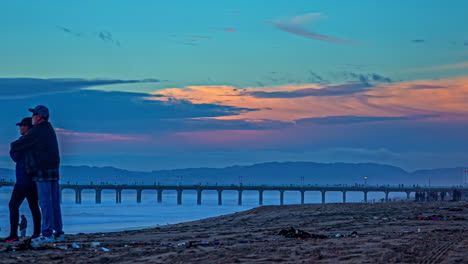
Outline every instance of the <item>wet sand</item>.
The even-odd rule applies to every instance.
[[[196,221],[141,230],[120,232],[69,235],[63,243],[48,244],[46,249],[7,251],[11,245],[0,245],[0,263],[270,263],[274,262],[297,263],[468,263],[468,202],[437,202],[427,203],[405,202],[406,203],[346,204],[317,204],[274,206],[265,206],[238,213]],[[289,238],[279,234],[280,231],[292,227],[299,229],[322,238]],[[92,247],[90,242],[99,242],[100,246]],[[75,241],[81,248],[71,248]],[[103,247],[109,251],[103,251]]]

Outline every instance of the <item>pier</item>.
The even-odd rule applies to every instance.
[[[210,185],[127,185],[123,184],[119,185],[115,184],[60,184],[60,191],[61,195],[63,190],[68,189],[74,190],[75,194],[75,204],[82,204],[82,190],[95,190],[95,203],[99,205],[102,201],[102,190],[115,190],[115,203],[122,203],[122,190],[136,190],[136,202],[141,204],[142,198],[142,192],[146,190],[151,190],[156,191],[156,202],[160,204],[163,200],[163,192],[171,190],[177,192],[177,204],[182,204],[183,191],[196,191],[197,195],[197,204],[201,206],[203,192],[208,190],[217,191],[218,206],[223,204],[223,191],[236,191],[238,194],[238,205],[242,205],[244,191],[254,191],[258,192],[258,204],[263,206],[263,195],[264,191],[275,191],[279,192],[279,203],[284,205],[284,192],[299,192],[301,196],[301,204],[305,204],[305,192],[321,192],[321,202],[326,204],[326,192],[342,192],[342,202],[346,203],[347,192],[361,192],[363,195],[363,201],[368,203],[368,192],[381,192],[385,194],[384,202],[389,202],[389,193],[393,192],[406,193],[406,199],[409,200],[413,192],[417,201],[441,200],[452,200],[457,191],[467,193],[468,187],[445,186],[423,187],[419,186],[407,187],[401,185],[397,186],[383,185],[385,186],[357,185],[306,185],[302,186],[290,185],[277,186],[271,185]],[[1,181],[0,186],[14,186],[13,182]],[[462,195],[455,195],[456,198]]]

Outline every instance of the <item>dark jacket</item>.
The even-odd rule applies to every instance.
[[[26,135],[11,143],[11,152],[25,152],[26,172],[32,176],[34,181],[53,181],[58,180],[58,171],[60,163],[58,144],[56,134],[51,124],[47,121],[40,124],[36,125],[29,129]]]
[[[10,152],[10,155],[13,161],[16,162],[16,184],[23,185],[33,185],[34,183],[31,177],[27,175],[25,164],[25,153],[23,152]]]

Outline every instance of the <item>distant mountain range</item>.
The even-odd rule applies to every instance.
[[[223,168],[196,168],[165,170],[146,172],[129,171],[112,167],[66,166],[61,167],[61,183],[91,183],[98,184],[102,182],[110,183],[131,184],[137,183],[142,184],[208,184],[237,184],[241,182],[245,185],[254,184],[302,184],[302,178],[305,184],[364,184],[364,177],[368,177],[367,184],[411,184],[428,185],[430,180],[432,186],[443,185],[461,185],[463,168],[445,168],[425,170],[420,170],[409,172],[395,166],[372,163],[325,163],[303,162],[271,162],[245,166],[234,166]],[[14,179],[14,171],[0,168],[0,178],[9,179]]]

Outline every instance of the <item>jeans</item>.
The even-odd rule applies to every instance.
[[[26,229],[21,229],[20,232],[20,236],[22,237],[26,236]]]
[[[15,184],[11,197],[9,204],[10,216],[10,236],[15,237],[17,236],[18,232],[19,212],[19,208],[26,197],[32,214],[34,226],[34,235],[39,235],[41,232],[41,213],[39,209],[38,200],[38,195],[36,185],[27,185]]]
[[[55,230],[55,237],[63,233],[63,229],[61,212],[60,203],[60,189],[58,181],[36,181],[39,199],[39,203],[41,208],[42,214],[42,235],[48,237],[54,234]]]

